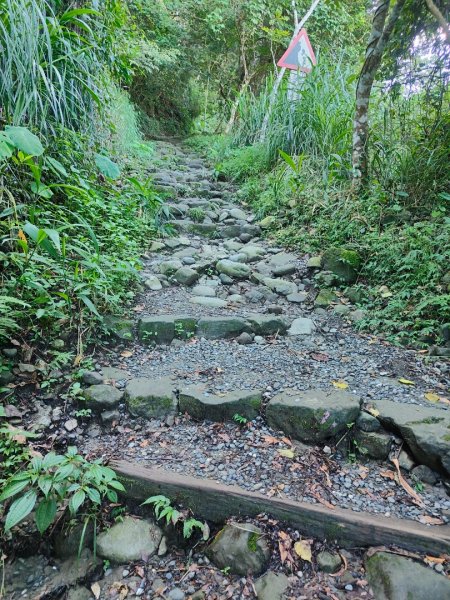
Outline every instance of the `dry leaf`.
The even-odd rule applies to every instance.
[[[423,501],[413,489],[404,479],[401,473],[398,459],[392,457],[391,461],[395,466],[397,471],[397,475],[398,481],[403,488],[413,499],[414,503],[424,508],[424,504]]]
[[[96,582],[91,585],[91,590],[96,600],[98,600],[100,596],[101,590],[100,586],[98,582]]]
[[[416,383],[412,381],[404,378],[399,378],[398,381],[403,384],[406,385],[414,386],[415,384]]]
[[[389,470],[381,470],[379,473],[381,477],[387,478],[393,480],[395,480],[395,474],[393,471]]]
[[[302,540],[294,544],[294,549],[296,553],[302,560],[310,562],[312,557],[311,545],[310,541],[306,540]]]
[[[435,557],[428,555],[427,554],[423,562],[438,564],[443,564],[446,560],[446,558],[444,557]]]
[[[379,410],[376,409],[371,407],[372,408],[368,408],[367,411],[368,412],[373,416],[376,417],[378,417],[380,413]]]
[[[126,358],[132,357],[134,353],[131,351],[127,350],[122,352],[121,352],[120,356]]]
[[[264,437],[263,435],[263,440],[268,444],[276,444],[280,442],[280,440],[279,439],[272,436],[266,435]]]
[[[347,383],[343,381],[332,381],[333,386],[339,389],[346,389],[349,387],[348,383]]]
[[[429,401],[434,403],[439,401],[440,399],[438,395],[432,392],[428,392],[424,394],[424,397]]]
[[[441,519],[436,517],[432,517],[427,515],[423,515],[419,517],[419,521],[424,524],[433,525],[441,525],[445,522]]]
[[[294,458],[294,451],[290,449],[278,449],[278,453],[282,456],[287,458],[292,459]]]

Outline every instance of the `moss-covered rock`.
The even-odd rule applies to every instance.
[[[327,392],[320,390],[310,390],[304,391],[288,390],[277,395],[269,401],[266,411],[266,416],[268,424],[275,429],[281,430],[295,439],[303,442],[314,443],[326,440],[343,434],[347,429],[348,424],[353,423],[357,418],[360,412],[360,399],[356,395],[340,390],[331,390]]]
[[[111,316],[104,316],[104,324],[108,332],[118,338],[124,340],[132,340],[134,336],[133,331],[134,324],[132,320],[123,317]]]
[[[155,380],[141,377],[130,380],[128,384],[125,393],[125,397],[129,411],[134,416],[139,416],[147,418],[158,418],[165,417],[176,412],[177,404],[174,392],[174,385],[169,378],[163,378]]]
[[[212,339],[233,338],[238,336],[245,331],[249,333],[251,332],[251,325],[244,319],[237,317],[204,317],[198,321],[197,333],[198,337],[203,337],[207,339]]]
[[[91,386],[85,390],[84,389],[83,395],[86,402],[86,407],[96,411],[100,411],[106,408],[112,408],[119,404],[123,397],[123,392],[112,386],[103,384],[97,384]]]
[[[233,416],[237,414],[251,421],[258,416],[262,400],[262,390],[236,390],[220,396],[205,393],[203,386],[190,386],[181,390],[179,394],[179,408],[180,412],[185,412],[197,419],[204,420],[204,419],[221,422],[233,420]]]
[[[332,290],[324,289],[319,292],[313,304],[317,307],[325,308],[331,305],[332,303],[337,301],[337,297]]]
[[[339,248],[336,247],[326,250],[323,256],[323,263],[324,269],[330,271],[339,277],[343,281],[346,283],[352,283],[356,280],[361,264],[361,260],[359,255],[356,251],[344,248]]]

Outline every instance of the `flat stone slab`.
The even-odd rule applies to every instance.
[[[207,339],[227,339],[236,337],[245,331],[250,334],[251,330],[251,326],[245,319],[237,317],[204,317],[199,320],[197,326],[197,336],[206,338]]]
[[[139,338],[142,342],[150,344],[170,344],[175,337],[185,339],[195,334],[197,323],[197,319],[193,317],[181,315],[163,315],[165,316],[156,315],[141,318],[139,322],[138,329]]]
[[[197,419],[202,420],[208,420],[221,422],[233,420],[234,415],[238,414],[243,417],[249,420],[256,418],[259,414],[262,398],[262,390],[236,390],[223,395],[206,394],[204,386],[198,386],[190,386],[181,390],[179,394],[179,408],[180,412],[185,412]]]
[[[96,543],[98,555],[115,563],[121,564],[143,559],[145,560],[156,552],[162,537],[162,531],[153,521],[137,519],[132,517],[125,517],[122,522],[116,524],[106,531],[98,535]]]
[[[287,296],[292,294],[297,293],[298,289],[296,284],[290,281],[276,278],[265,277],[257,274],[255,274],[255,279],[267,287],[271,290],[281,295]]]
[[[233,260],[222,259],[224,260],[219,260],[216,264],[216,268],[218,272],[229,276],[230,277],[238,279],[245,279],[249,277],[251,270],[249,266],[244,263],[232,261]]]
[[[191,292],[194,296],[205,297],[215,297],[216,295],[216,291],[214,287],[209,285],[197,285],[193,288],[192,288]]]
[[[128,384],[125,393],[125,398],[127,403],[128,409],[133,416],[149,418],[158,418],[165,417],[176,412],[177,406],[176,398],[174,392],[175,385],[169,377],[158,379],[151,379],[143,377],[139,377],[131,380]]]
[[[387,400],[374,402],[375,407],[379,412],[378,419],[384,427],[400,434],[418,463],[426,465],[430,468],[450,475],[450,411],[446,409],[395,402]]]
[[[83,395],[86,401],[86,407],[95,410],[101,410],[115,407],[119,404],[125,394],[116,388],[109,385],[101,384],[91,386],[85,390],[84,389]]]
[[[360,412],[360,398],[353,394],[339,390],[332,390],[328,391],[318,390],[299,391],[295,390],[286,390],[270,400],[266,410],[266,418],[269,425],[273,428],[282,431],[300,441],[310,443],[317,443],[343,434],[348,429],[346,425],[355,422]]]
[[[204,306],[211,308],[225,308],[228,304],[226,300],[219,298],[208,296],[195,296],[188,300],[192,303]]]

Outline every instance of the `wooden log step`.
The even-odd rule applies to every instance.
[[[220,524],[230,517],[253,517],[261,513],[266,513],[296,528],[305,536],[337,541],[342,547],[397,546],[408,550],[435,554],[450,553],[450,526],[427,526],[411,520],[385,517],[368,513],[361,513],[337,507],[333,510],[324,506],[278,498],[269,498],[258,493],[248,491],[236,486],[226,486],[211,480],[182,475],[159,469],[148,468],[125,461],[114,461],[111,465],[125,485],[126,496],[135,500],[142,501],[153,495],[161,494],[171,499],[174,504],[180,504],[191,509],[195,516]]]

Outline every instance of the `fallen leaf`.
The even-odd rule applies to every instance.
[[[390,470],[383,470],[379,472],[380,476],[393,480],[395,480],[395,472],[394,472]]]
[[[321,362],[326,362],[329,360],[329,356],[325,354],[321,353],[311,353],[311,355],[310,355],[312,359]]]
[[[342,389],[347,389],[349,386],[349,384],[343,381],[332,381],[332,383],[335,388]]]
[[[441,525],[445,522],[441,519],[436,517],[432,517],[427,515],[423,515],[419,517],[419,521],[424,524],[433,525]]]
[[[279,439],[272,436],[266,435],[264,437],[263,435],[263,440],[268,444],[276,444],[280,442],[280,440]]]
[[[144,570],[142,566],[136,565],[134,568],[135,574],[142,578],[144,578],[145,574]]]
[[[369,408],[368,407],[367,412],[369,412],[372,416],[377,417],[378,417],[380,413],[376,408],[371,408],[373,407]]]
[[[311,545],[310,541],[306,540],[302,540],[294,544],[294,549],[296,553],[302,560],[310,562],[312,557]]]
[[[415,384],[416,383],[412,381],[404,378],[399,378],[398,381],[403,384],[406,385],[414,386]]]
[[[132,357],[134,353],[134,352],[128,350],[124,350],[126,351],[121,352],[120,356],[126,358]]]
[[[294,458],[294,451],[290,449],[278,449],[278,453],[282,456],[287,458],[292,459]]]
[[[434,403],[439,401],[440,399],[440,397],[436,394],[432,392],[428,392],[424,394],[424,397],[429,401]]]
[[[424,561],[428,563],[441,564],[443,564],[446,560],[446,558],[444,557],[435,557],[428,555],[427,554],[424,560]]]
[[[91,590],[96,600],[98,600],[100,596],[101,590],[100,586],[98,582],[96,582],[91,585]]]
[[[398,481],[403,488],[413,499],[414,503],[424,508],[423,500],[419,496],[413,489],[404,479],[401,473],[398,459],[392,457],[391,461],[395,465],[397,472],[397,477]]]

